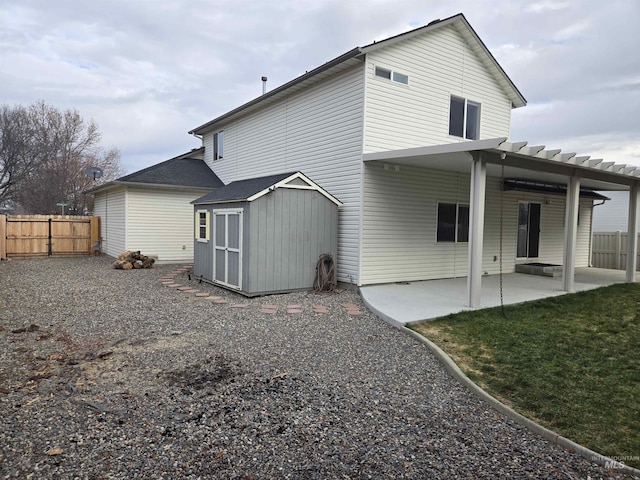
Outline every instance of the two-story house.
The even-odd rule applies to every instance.
[[[526,100],[461,13],[397,36],[350,51],[249,102],[189,131],[202,139],[205,161],[223,183],[293,171],[303,173],[340,201],[338,240],[338,280],[359,285],[468,276],[468,305],[479,306],[481,275],[513,271],[518,263],[536,262],[564,265],[564,290],[572,291],[574,267],[589,266],[592,207],[596,189],[631,190],[631,209],[637,209],[637,191],[640,169],[509,140],[512,109],[526,106]]]

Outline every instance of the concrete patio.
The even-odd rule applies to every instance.
[[[360,287],[361,295],[366,305],[378,316],[394,326],[403,326],[407,324],[436,318],[450,314],[473,309],[468,306],[467,277],[411,282],[407,284],[388,284]],[[503,275],[503,296],[505,305],[520,303],[565,294],[562,288],[562,276],[548,277],[516,273]],[[593,289],[612,284],[625,282],[625,271],[594,268],[577,268],[575,278],[575,291],[581,291]],[[499,274],[482,277],[482,296],[480,308],[500,306]]]

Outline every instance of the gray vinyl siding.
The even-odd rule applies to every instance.
[[[242,259],[247,268],[245,277],[245,290],[253,293],[302,289],[312,289],[315,276],[315,269],[319,256],[323,253],[328,253],[335,257],[337,250],[338,207],[318,192],[292,189],[280,189],[251,203],[249,234],[246,243],[249,258]]]
[[[208,205],[195,205],[191,216],[192,220],[192,238],[194,254],[193,270],[194,276],[203,278],[209,281],[213,280],[213,260],[214,254],[213,243],[214,239],[212,207]],[[198,241],[195,233],[196,229],[196,214],[201,211],[205,211],[209,213],[209,241]]]
[[[358,268],[360,186],[363,118],[363,96],[362,67],[358,66],[330,78],[319,84],[287,97],[278,103],[216,128],[204,136],[205,156],[206,162],[225,184],[238,180],[291,171],[300,171],[342,202],[339,214],[339,233],[337,262],[340,266],[338,276],[341,281],[357,280]],[[224,159],[213,161],[212,136],[218,130],[224,130]]]
[[[101,231],[100,235],[102,239],[102,252],[112,257],[116,257],[125,250],[126,240],[126,189],[123,187],[115,189],[95,194],[95,203],[94,214],[101,217],[100,227]]]
[[[248,238],[251,238],[250,225],[250,203],[246,202],[232,202],[228,203],[215,205],[195,205],[192,216],[195,223],[195,215],[198,211],[207,211],[210,217],[209,230],[209,239],[207,242],[194,240],[194,275],[212,281],[214,277],[214,221],[213,212],[217,210],[224,210],[229,209],[242,210],[242,217],[243,239],[241,237],[243,290],[247,284],[248,267],[252,260],[251,252],[246,247]],[[192,237],[195,237],[195,224],[192,227]]]
[[[466,276],[468,269],[468,243],[437,243],[437,202],[469,204],[469,174],[402,166],[399,171],[385,170],[383,164],[367,163],[365,167],[363,233],[362,284],[369,284],[457,277]],[[565,197],[523,192],[500,192],[500,178],[488,177],[486,189],[486,206],[484,230],[483,271],[489,274],[499,273],[500,243],[500,201],[503,201],[503,242],[502,246],[503,272],[508,273],[515,271],[515,263],[531,261],[562,264],[563,257]],[[540,254],[537,259],[516,259],[517,221],[518,201],[537,202],[541,204]],[[576,259],[576,267],[589,266],[591,200],[581,200]]]
[[[449,26],[395,44],[368,55],[366,63],[366,127],[364,145],[364,153],[380,151],[459,142],[462,138],[449,135],[449,104],[451,94],[481,103],[480,138],[509,137],[511,106],[510,100],[454,27]],[[375,76],[374,71],[376,66],[409,75],[409,85],[404,85]]]

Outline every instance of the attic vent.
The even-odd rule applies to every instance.
[[[442,20],[438,19],[436,19],[432,21],[427,24],[427,26],[430,26],[438,23]]]

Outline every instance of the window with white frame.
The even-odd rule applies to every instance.
[[[224,148],[224,132],[222,130],[214,134],[213,141],[214,154],[213,159],[216,160],[223,158]]]
[[[451,96],[450,101],[450,111],[449,134],[460,137],[476,141],[479,137],[480,119],[480,104],[460,97]]]
[[[195,234],[197,242],[207,242],[209,239],[209,222],[210,214],[205,210],[200,210],[196,212],[195,221]]]
[[[380,67],[375,67],[375,76],[386,79],[392,81],[396,83],[400,83],[408,86],[409,80],[408,75],[400,73],[396,71],[391,70]]]
[[[468,242],[469,232],[469,205],[454,203],[442,203],[438,203],[437,214],[437,242]]]

